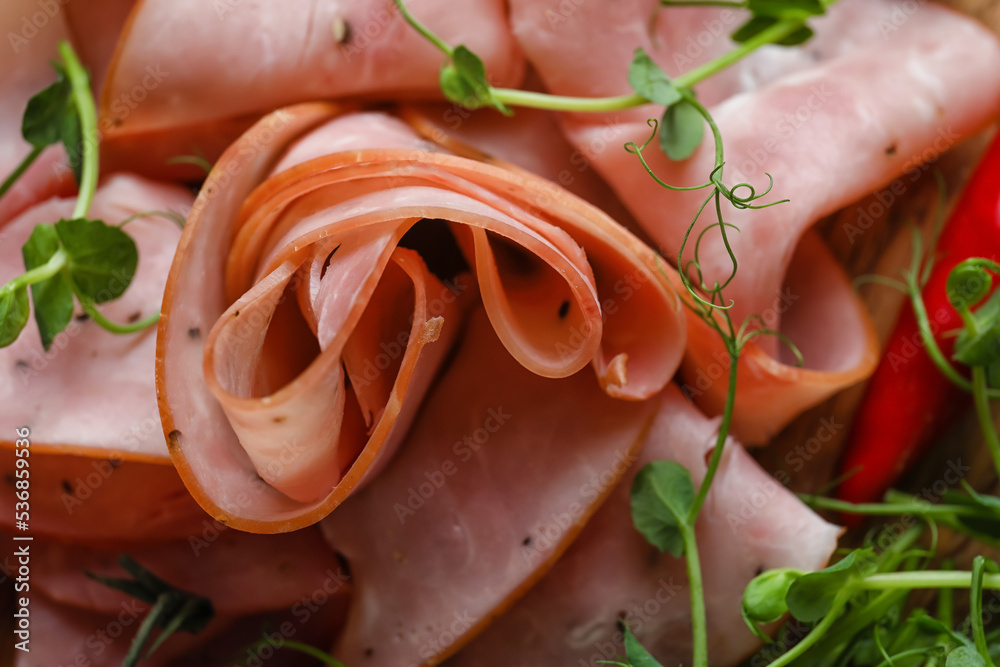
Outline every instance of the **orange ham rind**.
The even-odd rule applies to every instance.
[[[171,270],[158,339],[157,373],[162,419],[174,462],[198,503],[222,522],[253,532],[281,532],[313,523],[333,510],[390,459],[462,324],[462,313],[477,292],[508,352],[527,369],[546,377],[568,377],[591,363],[607,394],[640,401],[662,389],[680,363],[684,331],[679,301],[651,250],[594,207],[528,173],[445,154],[397,120],[375,113],[345,115],[334,105],[312,104],[284,109],[264,119],[229,149],[214,169],[196,203]],[[422,218],[446,220],[479,285],[441,309],[451,288],[434,277],[417,254],[397,246],[404,235]],[[414,314],[401,360],[376,385],[355,388],[373,349],[361,352],[360,331],[379,331],[374,314],[402,298]],[[278,353],[266,351],[280,303],[297,305],[299,322],[274,335],[279,339],[311,339],[317,355],[309,361],[296,356],[288,365],[305,364],[298,374],[275,383]],[[378,130],[338,141],[338,153],[323,155],[321,138],[341,128],[370,125],[394,132],[382,148]],[[376,298],[394,271],[412,279]],[[403,333],[380,328],[385,343]],[[240,321],[257,321],[240,333]]]

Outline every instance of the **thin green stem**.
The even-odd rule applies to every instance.
[[[332,667],[344,667],[343,663],[337,660],[328,654],[315,647],[296,641],[286,640],[282,646],[286,648],[300,652],[315,658]]]
[[[628,109],[652,103],[649,99],[637,94],[597,98],[587,98],[562,96],[503,88],[493,88],[494,98],[506,105],[561,111],[580,112],[605,112]],[[682,90],[690,88],[739,61],[762,46],[780,41],[805,25],[801,19],[782,21],[756,35],[729,52],[674,79],[675,87]],[[413,20],[411,24],[441,49],[450,55],[450,48]],[[395,0],[396,4],[402,7],[402,0]]]
[[[14,290],[47,280],[61,271],[68,263],[68,256],[64,249],[59,248],[46,263],[31,270],[11,280],[5,287]]]
[[[170,594],[164,593],[158,596],[156,602],[142,622],[122,663],[122,667],[132,667],[137,664],[141,656],[143,648],[146,644],[161,616],[166,610],[171,601]]]
[[[1000,439],[997,434],[990,409],[986,376],[986,370],[981,367],[974,367],[972,371],[973,383],[973,394],[976,411],[987,445],[989,449],[999,478],[1000,478]]]
[[[650,104],[651,100],[637,94],[631,94],[598,98],[563,96],[505,88],[491,88],[493,99],[507,106],[513,106],[572,112],[607,112],[627,109]],[[785,19],[766,29],[739,45],[731,51],[674,79],[675,87],[682,90],[690,88],[737,62],[762,46],[782,40],[801,28],[805,23],[805,19]],[[442,40],[410,13],[403,0],[393,0],[405,21],[449,58],[453,57],[454,49]],[[663,3],[678,5],[710,5],[744,7],[745,2],[707,1],[709,2],[689,2]]]
[[[67,75],[71,85],[80,120],[83,152],[82,159],[82,174],[78,198],[73,214],[73,218],[82,218],[86,216],[96,190],[99,167],[96,109],[90,87],[88,75],[68,42],[64,41],[59,44],[59,51],[65,63]]]
[[[125,324],[119,324],[109,320],[98,311],[91,300],[81,295],[77,291],[77,297],[86,314],[97,324],[110,332],[117,334],[128,334],[135,333],[144,329],[157,323],[161,314],[158,309],[153,315],[133,323]]]
[[[952,589],[942,589],[938,595],[937,602],[937,616],[941,623],[951,630],[954,626],[954,597]],[[953,570],[953,563],[947,559],[940,564],[944,571],[949,571]]]
[[[814,508],[823,509],[848,513],[881,516],[889,516],[907,514],[922,516],[953,515],[986,518],[994,518],[994,514],[987,509],[978,506],[962,505],[938,505],[927,503],[854,503],[825,497],[799,494],[801,501]]]
[[[652,103],[648,99],[637,94],[632,94],[608,97],[592,98],[553,95],[535,92],[504,88],[493,88],[493,97],[508,106],[514,106],[559,111],[582,112],[607,112],[628,109]]]
[[[694,526],[701,508],[705,501],[721,461],[724,447],[729,432],[734,410],[738,367],[739,351],[731,347],[729,351],[730,368],[729,373],[729,382],[726,399],[715,445],[706,472],[688,516],[688,524]]]
[[[914,657],[927,654],[928,648],[924,647],[925,648],[910,649],[896,654],[884,660],[876,667],[891,667],[892,663],[889,661],[903,660],[910,657]]]
[[[970,619],[972,626],[972,632],[977,649],[988,667],[995,667],[990,655],[985,635],[982,608],[982,587],[984,576],[986,559],[982,556],[977,556],[974,560],[971,578],[974,584],[971,588],[970,613]]]
[[[959,373],[947,360],[937,343],[931,330],[929,318],[919,288],[913,281],[911,276],[908,281],[911,302],[924,346],[929,356],[942,373],[957,386],[967,391],[972,392],[972,384]]]
[[[0,187],[0,198],[2,198],[18,179],[38,157],[44,149],[44,146],[40,147],[35,146],[31,151],[22,161],[18,166],[7,178]]]
[[[803,27],[805,21],[801,19],[785,19],[766,29],[719,57],[672,80],[678,89],[689,88],[737,62],[759,48],[782,40]]]
[[[797,644],[790,650],[771,663],[767,667],[785,667],[802,655],[820,639],[834,623],[846,604],[849,597],[848,593],[842,591],[835,599],[829,611],[817,625]]]
[[[885,591],[860,609],[855,610],[838,621],[835,625],[816,645],[817,655],[836,654],[861,631],[884,617],[886,613],[908,595],[908,591]]]
[[[856,590],[927,589],[932,588],[970,588],[972,581],[972,573],[967,571],[954,571],[938,570],[929,571],[900,572],[873,574],[862,579],[854,586]],[[985,574],[983,580],[983,588],[1000,590],[1000,574]]]
[[[451,58],[454,50],[447,44],[439,38],[410,13],[405,4],[404,0],[393,0],[405,20],[423,36],[433,44],[447,56]]]
[[[694,525],[693,521],[682,528],[690,589],[692,633],[693,639],[693,667],[708,667],[708,657],[707,619],[700,559]]]

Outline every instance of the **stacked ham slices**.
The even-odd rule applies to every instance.
[[[715,441],[726,389],[727,348],[705,323],[688,313],[673,262],[697,204],[688,194],[660,189],[622,145],[648,137],[652,107],[601,115],[517,111],[513,119],[440,103],[440,53],[411,29],[388,0],[338,0],[296,9],[275,1],[103,0],[82,7],[14,0],[0,10],[12,47],[0,57],[0,172],[9,173],[29,150],[18,134],[23,104],[49,82],[57,41],[69,38],[88,63],[99,101],[103,177],[90,215],[114,224],[150,210],[180,213],[184,230],[160,215],[129,222],[141,259],[132,287],[106,313],[123,322],[163,309],[158,329],[116,337],[81,316],[44,352],[32,321],[15,344],[0,351],[0,466],[13,472],[15,428],[31,429],[32,653],[16,653],[16,665],[120,665],[145,607],[86,578],[82,571],[118,576],[117,555],[125,552],[169,583],[212,599],[217,616],[203,633],[168,640],[148,664],[257,664],[296,664],[302,657],[279,647],[291,639],[316,645],[351,666],[596,664],[622,654],[621,619],[664,665],[690,660],[690,608],[683,560],[658,552],[631,525],[628,488],[640,467],[654,460],[678,460],[700,481]],[[771,340],[748,344],[740,362],[733,436],[762,445],[799,413],[868,376],[879,355],[871,325],[846,276],[811,226],[993,122],[1000,111],[1000,44],[976,23],[930,3],[906,15],[889,0],[842,0],[815,23],[817,37],[800,48],[767,47],[697,89],[722,130],[731,178],[763,188],[773,175],[773,198],[791,202],[761,211],[726,210],[740,270],[729,291],[737,321],[754,312],[792,339],[805,356],[800,368]],[[412,0],[410,9],[447,43],[465,44],[483,58],[492,84],[581,96],[625,95],[632,52],[640,46],[673,75],[728,51],[739,13],[712,9],[658,9],[656,0],[607,3],[558,0]],[[712,665],[734,665],[758,646],[740,616],[741,591],[758,570],[776,567],[823,568],[841,531],[812,513],[731,438],[697,527],[703,557]],[[0,202],[0,281],[23,273],[20,248],[36,225],[71,215],[74,187],[63,149],[50,148]],[[707,141],[691,159],[674,164],[650,148],[649,163],[668,183],[703,183],[715,156]],[[720,242],[708,235],[701,254],[708,278],[731,270]],[[214,163],[208,176],[169,158],[193,153]],[[14,505],[13,474],[0,486],[5,508]],[[13,512],[3,513],[0,528],[13,533]]]

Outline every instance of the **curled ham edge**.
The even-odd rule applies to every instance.
[[[350,109],[327,103],[308,103],[283,109],[264,118],[227,151],[208,178],[189,218],[168,279],[157,339],[156,374],[161,419],[174,465],[197,502],[222,523],[251,532],[284,532],[312,524],[327,515],[386,461],[402,435],[430,378],[418,372],[417,356],[423,346],[452,329],[426,314],[416,297],[411,337],[390,395],[367,442],[334,487],[317,498],[309,498],[317,489],[285,485],[286,494],[263,482],[235,435],[231,422],[246,435],[266,421],[278,422],[275,406],[283,401],[282,392],[299,382],[326,382],[316,390],[339,402],[337,392],[318,370],[326,356],[341,362],[329,349],[341,345],[340,329],[352,329],[360,320],[366,295],[355,297],[360,306],[346,316],[334,315],[333,337],[317,333],[324,351],[297,379],[270,397],[250,398],[253,380],[239,366],[248,349],[234,355],[215,347],[246,305],[269,317],[275,306],[253,303],[263,293],[279,294],[305,253],[315,252],[312,274],[341,238],[341,228],[324,244],[322,230],[300,238],[279,221],[274,235],[290,234],[274,247],[285,248],[262,259],[256,287],[248,259],[262,240],[254,237],[253,219],[239,231],[240,217],[274,216],[272,196],[288,203],[282,189],[323,187],[340,172],[371,170],[376,175],[393,161],[409,164],[402,179],[429,166],[445,177],[455,173],[472,183],[471,191],[496,192],[488,205],[524,211],[519,205],[577,231],[573,238],[555,225],[534,234],[557,252],[547,252],[543,263],[563,250],[572,257],[572,242],[608,248],[619,264],[611,268],[641,272],[653,298],[667,307],[634,309],[629,324],[645,323],[659,338],[632,347],[636,363],[629,363],[628,354],[606,349],[594,280],[580,247],[577,260],[556,267],[579,305],[586,331],[572,358],[560,368],[528,349],[512,349],[511,333],[503,323],[505,299],[497,294],[501,288],[495,262],[484,262],[486,228],[476,227],[458,243],[473,242],[480,286],[496,330],[515,357],[532,370],[549,377],[567,377],[591,361],[607,394],[637,401],[656,394],[668,382],[682,359],[684,332],[680,303],[653,252],[600,211],[542,179],[523,172],[438,153],[376,149],[353,151],[317,158],[282,172],[257,188],[290,142]],[[383,267],[391,256],[412,254],[405,249],[391,250],[408,226],[400,223],[434,215],[481,226],[486,223],[439,206],[426,212],[397,213],[377,222],[390,228],[377,260]],[[309,277],[297,295],[307,321],[312,318],[308,301],[324,289]],[[442,358],[449,346],[444,342],[430,348],[429,356]],[[195,332],[210,328],[206,351]],[[299,242],[305,239],[318,241],[316,251]],[[412,391],[419,399],[402,402],[406,391]],[[250,289],[233,304],[231,299],[244,288]],[[630,326],[623,337],[634,336],[637,326]],[[577,262],[580,276],[567,275]],[[231,386],[245,395],[226,395]],[[344,422],[345,429],[365,427]]]

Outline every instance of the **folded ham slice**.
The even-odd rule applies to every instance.
[[[625,654],[618,622],[623,619],[662,665],[689,664],[691,648],[690,607],[685,561],[658,551],[632,526],[629,495],[632,478],[648,462],[667,459],[680,462],[691,471],[696,485],[703,478],[719,422],[705,417],[684,398],[676,386],[670,386],[656,399],[656,414],[640,455],[626,476],[562,558],[535,587],[449,663],[462,667],[507,664],[541,667],[551,665],[593,665]],[[759,642],[745,626],[740,613],[743,588],[762,568],[791,567],[807,570],[822,568],[835,550],[840,529],[819,518],[765,471],[734,441],[729,442],[696,528],[702,558],[711,663],[717,665],[737,664],[755,649]]]
[[[544,378],[528,370],[507,352],[481,306],[473,315],[453,363],[424,405],[406,442],[389,466],[368,486],[322,522],[328,540],[350,563],[356,589],[346,626],[332,653],[347,664],[436,664],[482,630],[537,581],[568,546],[635,460],[655,410],[655,400],[621,402],[606,395],[590,372],[580,372],[563,379]]]
[[[788,197],[792,202],[757,212],[725,208],[726,221],[742,228],[730,236],[739,264],[738,276],[727,291],[737,322],[752,312],[771,317],[769,323],[793,334],[800,347],[818,349],[809,339],[825,341],[825,353],[807,355],[805,369],[792,368],[773,340],[747,350],[739,395],[754,394],[767,400],[738,402],[734,428],[747,443],[765,441],[800,411],[871,372],[876,359],[875,340],[859,302],[849,294],[849,285],[821,244],[800,242],[814,221],[880,188],[990,122],[1000,105],[1000,50],[994,37],[971,21],[936,5],[924,5],[904,22],[892,21],[890,3],[853,3],[851,14],[867,13],[866,25],[889,26],[888,32],[865,28],[846,52],[829,46],[816,52],[832,58],[805,69],[779,67],[758,77],[766,86],[715,104],[711,110],[722,132],[731,183],[746,179],[761,190],[767,186],[766,170],[776,178],[771,200]],[[647,30],[656,2],[639,0],[622,5],[586,4],[560,15],[557,1],[514,0],[511,20],[516,36],[551,92],[566,94],[627,94],[627,70],[634,48],[642,46],[662,60],[683,50],[679,31],[672,30],[667,7],[658,19],[655,44]],[[636,158],[617,147],[628,141],[642,142],[650,135],[645,119],[658,113],[656,109],[647,108],[600,116],[566,116],[564,123],[568,138],[582,151],[597,145],[609,147],[587,153],[592,161],[668,257],[675,257],[700,195],[666,191],[645,176]],[[706,409],[717,411],[725,398],[725,350],[700,322],[690,317],[690,354],[685,365],[685,382]],[[672,164],[653,146],[645,153],[653,169],[668,183],[687,185],[704,182],[712,168],[714,151],[708,140],[690,160]],[[717,235],[709,234],[701,253],[707,281],[725,277],[732,267]],[[841,310],[816,319],[820,309],[808,304],[809,285],[820,285]],[[719,101],[748,82],[731,78],[705,92],[710,100]],[[820,31],[846,22],[841,19],[819,23]],[[837,322],[838,336],[827,335],[830,322]],[[553,26],[551,11],[566,19]],[[797,73],[771,80],[789,69]]]
[[[543,377],[567,377],[590,364],[607,394],[640,401],[662,389],[677,367],[683,343],[680,303],[661,274],[651,251],[601,212],[546,181],[523,172],[446,154],[394,117],[379,113],[339,114],[334,106],[316,104],[290,108],[265,118],[227,152],[206,183],[186,227],[168,283],[159,338],[158,366],[163,424],[176,465],[198,501],[218,519],[243,529],[271,533],[317,522],[389,460],[460,327],[462,314],[478,293],[505,348],[522,366]],[[472,269],[440,280],[404,239],[408,232],[420,233],[422,219],[444,220],[460,258]]]
[[[439,98],[438,74],[444,58],[440,52],[406,24],[391,0],[372,0],[324,2],[294,9],[275,1],[248,3],[226,0],[214,3],[168,0],[143,0],[137,2],[120,40],[102,92],[100,117],[109,134],[134,134],[168,127],[181,134],[185,127],[257,113],[305,100],[362,96],[419,96]],[[466,44],[483,58],[489,76],[498,85],[515,85],[521,77],[524,64],[507,26],[503,1],[475,0],[457,5],[439,0],[417,0],[409,4],[413,12],[448,43]],[[192,56],[198,60],[198,67],[190,67]]]
[[[3,472],[13,481],[15,429],[29,426],[32,455],[32,529],[76,539],[131,538],[147,535],[180,536],[203,518],[172,469],[159,423],[153,376],[155,329],[123,337],[108,332],[78,313],[64,332],[58,335],[48,351],[43,350],[35,322],[32,317],[16,342],[0,351],[0,444]],[[121,323],[147,317],[159,307],[167,272],[181,230],[172,220],[152,217],[133,220],[125,228],[138,245],[140,260],[131,285],[120,299],[100,307],[106,316]],[[155,210],[186,214],[193,197],[181,188],[157,184],[123,174],[109,179],[98,189],[89,215],[116,224],[135,214]],[[32,207],[0,228],[0,284],[24,272],[21,248],[36,225],[70,217],[76,201],[57,197]],[[0,485],[0,495],[13,506],[15,489],[12,481]],[[11,515],[1,520],[7,525],[15,519]]]

